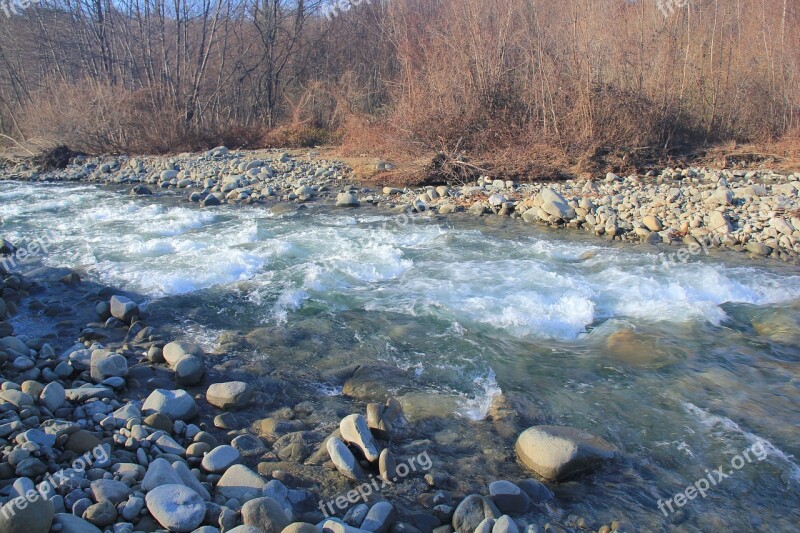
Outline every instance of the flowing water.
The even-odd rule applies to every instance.
[[[503,393],[529,402],[547,422],[583,428],[622,447],[626,456],[619,468],[555,488],[565,507],[606,517],[625,516],[647,531],[676,523],[678,530],[795,531],[800,517],[800,470],[798,428],[800,421],[800,271],[776,263],[752,262],[738,255],[714,256],[702,252],[684,263],[670,261],[656,248],[619,247],[564,232],[550,232],[505,220],[407,218],[365,209],[342,211],[312,205],[275,214],[264,206],[199,208],[177,196],[138,199],[119,191],[87,185],[36,185],[7,182],[0,184],[0,214],[4,236],[14,243],[44,240],[55,232],[44,253],[25,264],[83,268],[90,278],[140,295],[153,313],[180,318],[183,333],[210,348],[222,331],[259,331],[276,341],[260,355],[276,366],[306,366],[322,370],[375,360],[411,371],[420,379],[421,397],[452,419],[479,425],[495,396]],[[720,466],[731,475],[666,519],[656,503],[683,490]],[[730,461],[754,444],[766,453],[735,469]],[[337,395],[336,386],[320,382],[319,394]]]

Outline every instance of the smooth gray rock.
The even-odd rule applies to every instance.
[[[341,439],[337,437],[332,437],[327,441],[326,448],[332,462],[340,473],[349,479],[356,481],[361,481],[365,479],[365,474],[353,455]]]
[[[518,457],[523,464],[543,478],[558,481],[565,480],[615,459],[618,453],[617,448],[604,440],[587,432],[573,428],[557,426],[534,426],[526,430],[518,437],[515,448]]]
[[[115,295],[111,297],[109,304],[111,316],[126,323],[131,321],[131,319],[139,314],[138,305],[130,299],[124,296],[119,295]]]
[[[94,497],[95,501],[100,502],[106,500],[110,501],[113,505],[126,501],[131,493],[130,488],[123,482],[111,479],[99,479],[91,482],[91,490]]]
[[[358,414],[352,414],[342,419],[339,426],[342,440],[357,447],[368,461],[373,462],[379,461],[380,451],[378,444],[372,435],[366,421],[362,415]]]
[[[234,382],[216,383],[209,386],[206,395],[206,399],[210,404],[223,410],[240,409],[248,405],[252,397],[252,389],[247,383],[239,381]]]
[[[173,368],[175,372],[175,379],[177,384],[184,386],[192,386],[200,383],[205,373],[205,366],[202,358],[192,355],[187,355],[177,361]]]
[[[525,513],[530,505],[530,498],[520,487],[506,480],[499,480],[489,484],[490,497],[501,512],[512,515],[520,515]]]
[[[519,533],[519,529],[514,521],[507,515],[503,515],[498,519],[496,520],[492,529],[491,533]]]
[[[211,497],[208,491],[202,484],[185,463],[181,461],[173,462],[172,467],[180,479],[182,484],[192,489],[200,495],[206,501],[211,500]]]
[[[497,508],[491,500],[479,495],[469,495],[457,506],[453,516],[452,524],[456,531],[461,532],[473,532],[486,518],[495,519],[499,518],[502,514]]]
[[[184,485],[169,484],[160,486],[148,492],[145,498],[148,511],[162,526],[176,533],[189,533],[201,525],[205,518],[206,508],[204,501],[195,491]]]
[[[143,491],[149,491],[161,485],[182,484],[180,477],[175,471],[167,460],[163,458],[155,458],[149,465],[141,484]]]
[[[124,377],[128,375],[128,367],[126,358],[120,354],[112,353],[106,350],[98,350],[92,350],[90,366],[90,373],[91,377],[95,382],[99,383],[108,378],[113,377]]]
[[[198,409],[194,400],[186,391],[180,389],[171,391],[163,389],[155,389],[148,397],[145,401],[142,407],[142,412],[146,415],[152,412],[162,414],[173,420],[178,420],[189,421],[195,418],[198,413]]]
[[[53,524],[61,527],[60,533],[103,533],[100,529],[82,518],[69,513],[59,513],[54,516]]]
[[[265,483],[262,477],[245,466],[237,464],[229,467],[217,483],[216,492],[226,498],[235,498],[241,501],[245,501],[261,494]]]
[[[290,521],[286,515],[281,505],[274,499],[267,497],[259,497],[251,500],[244,504],[241,512],[244,524],[258,528],[263,533],[280,533],[289,525]]]
[[[169,366],[173,367],[179,360],[188,355],[201,355],[201,351],[199,347],[193,344],[177,342],[170,342],[164,346],[162,353],[163,357]]]
[[[44,406],[52,413],[64,405],[66,399],[65,390],[63,386],[55,381],[45,386],[41,393],[39,399],[40,404]]]
[[[26,499],[23,495],[19,501],[11,500],[0,508],[0,532],[5,533],[48,533],[54,518],[55,512],[53,504],[40,496],[34,499]]]
[[[377,503],[370,509],[360,527],[363,530],[378,533],[387,533],[396,520],[396,513],[394,507],[388,502],[382,501]]]
[[[237,449],[229,445],[223,445],[215,448],[203,458],[201,465],[206,471],[213,473],[223,473],[231,466],[237,463],[242,458]]]

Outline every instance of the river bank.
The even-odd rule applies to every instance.
[[[350,208],[369,204],[402,213],[434,213],[442,215],[463,212],[475,217],[500,216],[526,223],[581,230],[598,237],[624,242],[691,247],[682,256],[696,255],[700,249],[723,248],[746,253],[754,257],[769,257],[797,264],[800,251],[800,173],[781,174],[766,170],[742,170],[699,168],[669,168],[643,175],[620,176],[610,173],[603,177],[527,184],[481,177],[476,183],[400,189],[389,187],[375,189],[358,185],[350,169],[342,161],[319,159],[319,152],[232,152],[223,146],[203,154],[183,154],[172,157],[127,158],[123,157],[79,158],[64,170],[41,173],[22,164],[3,172],[7,179],[38,181],[89,181],[133,186],[132,194],[144,195],[166,190],[180,192],[203,206],[284,202],[298,204],[316,202]],[[379,169],[391,170],[391,163],[378,163]],[[379,173],[370,180],[379,183]]]

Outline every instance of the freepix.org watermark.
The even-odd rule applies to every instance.
[[[665,517],[683,507],[689,501],[696,499],[698,495],[705,499],[708,491],[714,488],[727,478],[732,476],[735,472],[756,460],[760,462],[767,458],[768,452],[760,440],[733,457],[730,462],[731,469],[725,470],[725,465],[720,466],[713,470],[705,469],[706,476],[699,479],[692,484],[686,487],[684,491],[680,492],[665,500],[660,498],[656,504]]]
[[[4,256],[0,260],[0,264],[7,270],[15,269],[17,266],[17,262],[22,262],[28,259],[36,257],[43,254],[45,255],[49,254],[49,247],[55,242],[61,239],[62,235],[55,231],[49,229],[43,237],[30,241],[24,246],[14,249],[14,251]]]
[[[330,5],[323,8],[322,13],[328,20],[331,20],[339,14],[339,13],[349,11],[352,7],[356,7],[362,3],[371,4],[371,0],[333,0]]]
[[[657,6],[665,18],[670,16],[675,13],[675,11],[688,5],[691,0],[656,0]]]
[[[18,15],[23,11],[34,5],[39,4],[42,0],[0,0],[0,10],[4,13],[7,18],[11,18],[14,15]]]
[[[11,500],[3,506],[0,513],[7,520],[15,516],[17,512],[23,510],[28,506],[42,499],[47,499],[47,494],[54,494],[59,486],[70,480],[82,475],[89,467],[98,462],[102,464],[107,463],[110,458],[108,444],[101,444],[75,459],[69,469],[63,469],[49,475],[34,488]]]
[[[319,501],[319,508],[326,518],[345,510],[352,504],[356,504],[360,501],[367,502],[370,495],[378,492],[383,488],[408,476],[413,472],[430,470],[433,465],[432,461],[427,452],[424,451],[408,460],[408,464],[404,463],[396,463],[395,474],[390,481],[370,475],[370,480],[363,483],[354,489],[328,501]]]

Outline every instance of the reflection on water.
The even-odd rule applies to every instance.
[[[764,443],[768,459],[747,466],[670,519],[685,530],[792,530],[800,516],[798,442],[800,375],[800,272],[779,265],[754,263],[737,256],[698,256],[697,260],[665,269],[653,248],[612,247],[594,240],[503,222],[489,226],[464,218],[456,224],[422,218],[403,228],[374,210],[332,211],[314,207],[274,217],[265,207],[200,209],[177,198],[142,199],[88,186],[56,187],[6,183],[0,185],[0,213],[6,238],[13,241],[30,240],[55,227],[65,235],[42,260],[50,266],[82,266],[94,278],[150,297],[149,311],[158,318],[184,317],[179,330],[212,350],[217,349],[288,372],[302,368],[322,396],[335,397],[342,389],[324,378],[330,370],[357,363],[377,363],[394,369],[377,385],[400,397],[410,417],[422,421],[440,419],[431,438],[438,443],[455,443],[465,424],[472,424],[474,451],[498,449],[498,462],[477,461],[471,476],[489,481],[516,468],[506,457],[514,438],[481,421],[502,393],[526,421],[571,425],[592,431],[624,449],[626,458],[618,467],[583,481],[555,486],[559,501],[571,512],[589,511],[606,518],[624,515],[648,531],[668,525],[655,501],[672,496],[755,442]],[[475,458],[458,457],[466,469]]]

